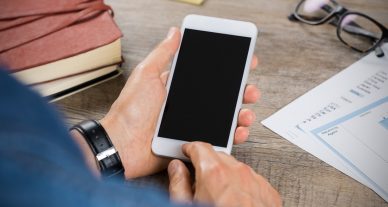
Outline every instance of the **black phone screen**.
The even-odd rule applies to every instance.
[[[189,29],[185,29],[175,68],[162,119],[158,135],[160,137],[186,141],[201,141],[209,143],[215,146],[226,147],[231,129],[233,119],[250,44],[252,38]]]

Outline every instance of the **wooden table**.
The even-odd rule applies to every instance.
[[[114,7],[115,18],[124,35],[122,49],[125,60],[123,67],[125,71],[123,76],[57,102],[67,118],[69,124],[73,124],[81,120],[89,118],[100,119],[106,113],[118,95],[131,71],[165,36],[170,26],[180,26],[182,19],[188,14],[192,13],[250,21],[255,23],[261,31],[258,40],[255,53],[259,56],[261,63],[257,69],[250,74],[249,82],[256,85],[261,89],[262,97],[259,103],[251,107],[256,112],[258,119],[251,129],[251,133],[247,143],[234,147],[233,154],[238,159],[248,164],[269,180],[272,185],[280,192],[285,206],[388,206],[388,204],[373,191],[267,129],[262,126],[260,122],[299,96],[321,83],[359,59],[362,55],[349,49],[337,40],[335,28],[329,25],[311,26],[289,22],[287,16],[295,6],[298,0],[207,0],[201,7],[168,0],[110,0],[106,2]],[[388,26],[388,0],[341,0],[340,2],[348,8],[363,12],[369,15]],[[166,187],[168,180],[164,171],[156,175],[138,180],[138,182]]]

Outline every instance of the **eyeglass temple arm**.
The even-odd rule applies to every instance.
[[[310,17],[303,15],[298,15],[304,19],[311,21],[315,21],[320,20],[320,18]],[[297,22],[300,20],[296,18],[294,13],[291,13],[288,17],[289,21],[296,22]]]
[[[348,23],[350,24],[344,26],[344,31],[345,31],[350,34],[353,34],[366,37],[367,38],[374,43],[380,39],[374,35],[376,34],[374,34],[364,29],[357,24],[353,22]],[[385,55],[383,50],[382,50],[380,46],[377,46],[375,49],[375,53],[377,57],[382,57]]]
[[[349,24],[344,25],[343,28],[344,31],[350,34],[363,36],[368,38],[372,41],[375,41],[380,39],[377,35],[371,32],[366,30],[357,24],[353,22],[349,22]]]

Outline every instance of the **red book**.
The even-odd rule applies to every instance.
[[[7,20],[12,19],[29,16],[54,14],[58,13],[69,12],[74,11],[80,8],[84,8],[84,4],[92,2],[96,2],[98,1],[92,0],[0,0],[1,9],[0,16],[0,20]],[[101,0],[98,2],[102,2]]]
[[[111,43],[121,37],[121,33],[108,12],[106,12],[95,18],[63,29],[15,48],[0,53],[0,61],[7,66],[14,72],[45,64],[82,53],[99,47]],[[29,33],[28,29],[25,33]],[[4,44],[0,41],[0,45]]]
[[[74,77],[79,75],[94,77],[98,74],[103,75],[112,69],[121,62],[121,51],[120,38],[122,34],[112,18],[110,7],[104,4],[102,0],[0,0],[0,64],[6,65],[15,76],[27,84],[36,86],[61,79],[72,80],[68,78],[73,77],[72,82],[74,86],[74,80],[86,80],[86,78]],[[99,74],[91,71],[102,70]]]
[[[69,13],[60,13],[41,18],[34,21],[4,30],[0,31],[0,62],[6,65],[14,72],[45,64],[82,53],[113,42],[121,37],[121,33],[107,10],[101,14],[101,8],[109,9],[100,1],[93,1],[88,3],[89,7],[84,6],[81,10]],[[13,17],[18,16],[22,16],[21,18],[28,18],[31,16],[23,16],[23,11],[28,10],[28,5],[32,7],[36,4],[29,4],[36,1],[23,0],[11,1],[0,0],[5,3],[0,9],[0,13]],[[52,3],[39,10],[38,8],[32,9],[35,13],[30,11],[27,13],[35,15],[47,12],[51,9],[58,7],[58,3],[67,1],[62,0],[58,1],[48,0],[39,0],[40,3],[47,2],[56,2],[57,7]],[[71,0],[61,9],[65,10],[75,8],[80,5],[84,5],[81,0]],[[1,21],[0,24],[6,24],[7,21]],[[11,12],[12,5],[16,12]],[[27,6],[20,2],[26,2]],[[47,34],[42,33],[43,30]],[[92,16],[97,14],[97,17]],[[14,19],[9,21],[16,21]],[[95,18],[87,19],[91,17]]]

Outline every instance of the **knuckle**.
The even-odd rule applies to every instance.
[[[165,44],[160,45],[160,49],[164,52],[165,56],[165,59],[168,60],[173,58],[175,54],[175,52],[171,47],[169,44],[168,46],[169,42],[162,42]]]
[[[191,143],[191,146],[195,148],[200,147],[201,143],[202,142],[196,141],[195,141]]]
[[[168,61],[172,59],[173,58],[175,54],[175,50],[172,48],[171,43],[169,40],[163,40],[155,49],[154,51],[159,54],[159,58],[156,60],[160,61],[161,64],[163,64]]]
[[[201,145],[206,148],[208,149],[212,149],[212,145],[211,144],[202,142]]]
[[[236,167],[239,172],[245,176],[248,175],[252,173],[252,171],[251,167],[241,162],[238,162],[237,166]]]
[[[222,181],[223,180],[227,177],[226,176],[225,167],[221,165],[223,164],[217,163],[213,163],[206,168],[206,172],[207,176],[215,178]]]

